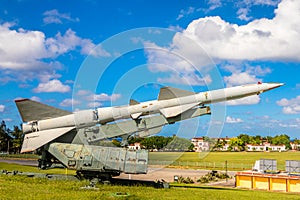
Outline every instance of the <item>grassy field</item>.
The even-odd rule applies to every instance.
[[[298,199],[300,198],[299,194],[291,194],[252,190],[246,190],[230,188],[212,187],[200,185],[184,185],[188,187],[174,187],[177,186],[181,186],[183,185],[171,184],[171,189],[156,189],[151,187],[139,186],[131,186],[103,185],[100,184],[96,186],[100,189],[98,190],[83,190],[79,188],[89,184],[87,181],[75,181],[53,180],[38,178],[31,178],[24,176],[0,175],[0,199],[73,199],[71,200],[81,199],[158,199],[162,200],[167,199],[220,199],[224,200],[229,199],[235,200],[246,199]],[[16,170],[26,172],[34,172],[52,174],[65,174],[67,170],[63,169],[40,170],[32,166],[25,166],[14,164],[0,163],[0,170],[5,169],[9,171]],[[126,197],[115,197],[118,192],[130,194]],[[184,155],[190,157],[189,160],[196,156],[189,153]],[[67,174],[75,174],[73,170],[68,170]],[[159,156],[154,154],[153,154],[150,156]]]
[[[39,155],[31,154],[0,154],[0,158],[18,158],[25,159],[23,158],[30,159],[37,159],[41,157]]]
[[[139,186],[133,186],[97,185],[100,190],[83,190],[79,188],[88,184],[86,181],[78,182],[80,181],[74,181],[50,180],[38,178],[30,178],[22,176],[12,176],[0,175],[0,199],[59,199],[71,199],[73,200],[80,199],[157,199],[161,200],[168,199],[213,199],[215,200],[220,199],[224,200],[256,199],[274,199],[278,200],[295,199],[299,199],[299,195],[295,194],[278,193],[263,191],[242,190],[240,189],[222,188],[201,186],[194,186],[190,188],[184,188],[172,187],[169,189],[156,189],[151,187]],[[114,195],[119,192],[129,194],[129,196],[120,198]]]
[[[49,169],[47,170],[42,170],[34,166],[26,166],[15,164],[10,164],[2,162],[0,162],[0,170],[4,170],[4,169],[8,171],[12,171],[16,170],[20,172],[30,172],[39,173],[56,174],[63,174],[74,175],[77,173],[73,170],[68,170],[60,168]]]
[[[277,170],[285,170],[285,160],[300,160],[300,151],[297,152],[206,152],[202,153],[192,152],[184,152],[186,153],[178,152],[150,152],[149,155],[150,164],[158,164],[174,166],[180,166],[194,168],[219,169],[225,169],[225,160],[228,164],[228,170],[238,170],[251,169],[254,164],[256,160],[263,159],[273,159],[277,160]]]

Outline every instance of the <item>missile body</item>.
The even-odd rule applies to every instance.
[[[258,95],[266,91],[282,86],[284,84],[278,83],[257,83],[215,90],[205,92],[195,93],[174,88],[168,87],[162,88],[159,95],[158,100],[149,101],[140,103],[133,101],[130,105],[117,107],[106,107],[93,110],[84,110],[76,112],[72,114],[46,119],[39,120],[39,119],[23,124],[23,129],[24,133],[60,128],[72,127],[81,128],[93,126],[97,124],[104,124],[122,119],[129,119],[127,118],[137,119],[142,116],[152,114],[161,113],[166,118],[174,117],[190,109],[207,104],[220,102],[237,99],[253,95]],[[18,101],[24,101],[22,100],[15,100],[18,106]],[[20,108],[18,107],[21,114]]]
[[[125,119],[130,117],[134,119],[138,118],[140,116],[145,115],[151,113],[159,113],[163,114],[165,118],[173,117],[177,116],[177,115],[194,107],[207,104],[237,99],[253,95],[258,95],[266,91],[282,86],[284,84],[278,83],[260,83],[256,84],[252,84],[228,88],[198,93],[183,94],[187,91],[176,89],[167,87],[162,89],[158,98],[158,100],[144,102],[139,104],[127,106],[117,107],[97,108],[98,117],[100,123],[104,123],[109,122],[120,119]],[[167,97],[164,97],[164,90],[168,90],[171,94],[167,95]]]

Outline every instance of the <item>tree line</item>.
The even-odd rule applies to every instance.
[[[208,142],[210,151],[222,151],[224,147],[227,143],[228,147],[228,151],[246,151],[247,144],[256,145],[261,145],[265,143],[269,143],[273,145],[285,145],[287,150],[292,148],[290,144],[291,140],[289,136],[285,134],[277,135],[273,137],[271,136],[262,137],[261,135],[252,136],[245,134],[240,134],[238,137],[228,138],[229,142],[226,138],[212,138],[204,136],[203,139],[204,142]],[[155,136],[146,138],[132,137],[128,139],[129,144],[133,144],[137,142],[140,143],[141,147],[150,151],[154,150],[171,151],[194,151],[194,145],[190,140],[173,136],[174,137]],[[292,141],[296,144],[300,144],[300,139],[296,139]]]
[[[290,145],[291,140],[289,136],[285,134],[277,135],[273,137],[271,136],[262,137],[261,135],[252,136],[245,134],[241,134],[238,136],[230,139],[228,143],[229,144],[228,151],[243,151],[247,150],[246,147],[247,144],[256,145],[261,145],[265,143],[269,143],[273,145],[285,145],[286,149],[291,149],[291,143]],[[224,138],[214,139],[212,139],[207,137],[203,140],[209,143],[211,148],[210,150],[214,150],[216,151],[220,150],[224,147],[227,142]],[[292,141],[296,144],[300,144],[300,139],[296,139]]]
[[[168,151],[193,151],[194,147],[190,140],[183,138],[178,137],[174,135],[171,137],[157,136],[153,136],[145,138],[135,137],[130,137],[128,141],[129,144],[140,143],[141,147],[145,149],[147,149],[151,151],[156,150],[161,151],[159,150]]]
[[[20,126],[13,126],[13,127],[12,131],[11,129],[7,128],[6,124],[4,120],[2,120],[0,126],[0,152],[3,153],[5,152],[10,153],[8,152],[15,153],[20,153],[22,144],[23,142],[24,135],[22,131],[19,127]]]

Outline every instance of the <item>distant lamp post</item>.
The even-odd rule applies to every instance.
[[[174,182],[178,182],[179,177],[176,175],[174,177]]]

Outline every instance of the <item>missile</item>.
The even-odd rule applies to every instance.
[[[197,93],[170,87],[165,87],[161,88],[157,100],[142,102],[141,103],[131,99],[129,105],[113,107],[106,107],[94,109],[84,110],[73,113],[56,108],[27,99],[14,100],[24,123],[22,126],[25,137],[21,152],[25,152],[32,151],[75,129],[80,129],[94,126],[98,124],[102,125],[124,119],[137,120],[143,116],[151,114],[160,114],[167,119],[179,116],[183,113],[198,107],[202,107],[207,104],[222,102],[260,94],[267,91],[277,88],[283,85],[282,83],[263,83],[259,82],[257,83],[215,90]]]

